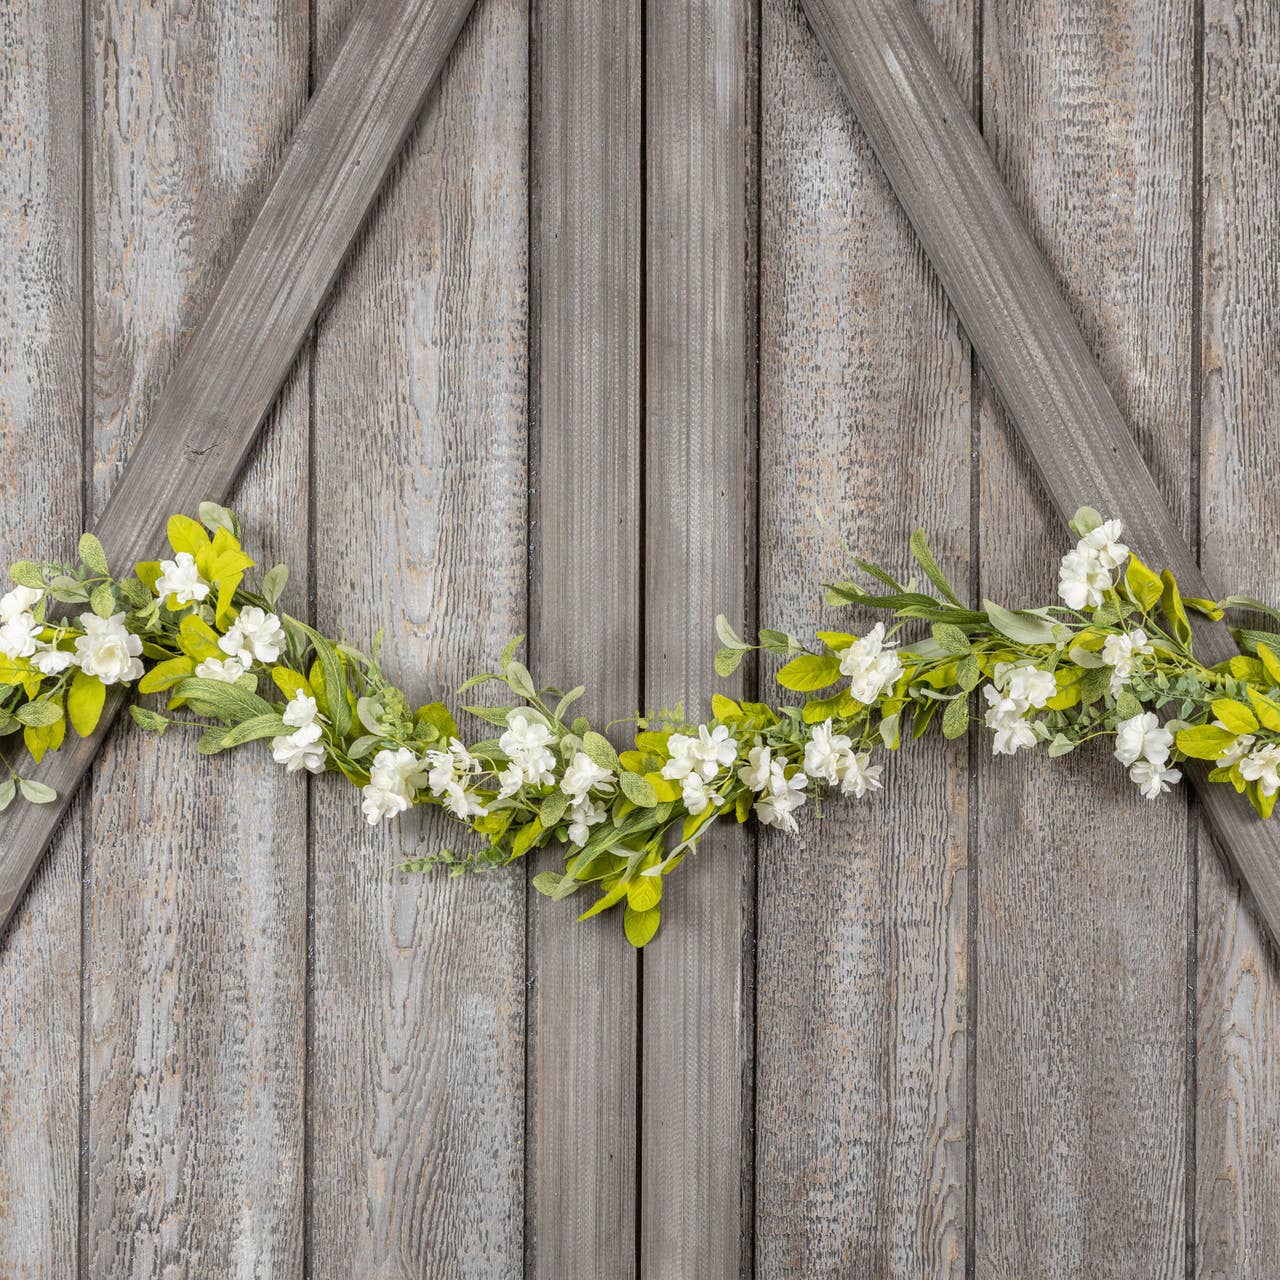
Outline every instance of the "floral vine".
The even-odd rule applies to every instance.
[[[439,851],[405,864],[407,869],[445,868],[453,875],[505,866],[546,845],[564,846],[563,869],[534,876],[537,890],[557,900],[593,886],[597,895],[580,920],[622,904],[626,937],[643,947],[659,928],[663,883],[718,819],[749,820],[794,834],[797,811],[825,786],[860,800],[881,788],[883,766],[872,759],[936,725],[951,740],[968,734],[974,692],[996,756],[1043,747],[1054,757],[1104,737],[1142,795],[1155,800],[1182,778],[1177,765],[1189,757],[1213,762],[1210,781],[1233,785],[1265,819],[1273,812],[1280,778],[1280,633],[1237,627],[1238,656],[1208,668],[1194,657],[1189,611],[1217,619],[1242,608],[1280,622],[1280,611],[1243,596],[1216,602],[1183,597],[1170,571],[1157,574],[1121,543],[1122,525],[1084,507],[1071,524],[1080,541],[1060,561],[1058,604],[1032,609],[967,608],[943,575],[920,532],[911,538],[910,553],[933,591],[858,559],[874,590],[849,580],[826,587],[828,604],[887,610],[893,617],[863,633],[824,630],[811,648],[783,631],[762,630],[753,646],[719,616],[716,671],[726,677],[756,647],[786,660],[776,678],[797,704],[777,706],[715,695],[708,720],[691,724],[679,709],[638,717],[632,743],[622,752],[571,709],[585,689],[538,688],[510,642],[495,670],[474,675],[460,690],[499,684],[519,701],[460,708],[492,731],[468,744],[443,702],[413,707],[370,654],[328,638],[278,608],[289,574],[280,564],[259,575],[242,546],[234,513],[206,502],[198,520],[175,514],[167,525],[172,558],[138,564],[127,577],[113,577],[100,541],[86,533],[75,565],[23,561],[11,567],[14,588],[0,599],[0,738],[18,735],[35,764],[63,743],[68,726],[84,737],[96,731],[111,685],[163,697],[163,710],[133,704],[129,713],[144,730],[196,727],[205,756],[264,739],[288,773],[338,771],[360,790],[364,818],[373,825],[420,805],[440,806],[482,839],[468,852]],[[0,811],[16,800],[50,802],[55,792],[6,760]]]

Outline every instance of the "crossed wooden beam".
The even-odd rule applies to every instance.
[[[1134,543],[1171,568],[1189,595],[1217,598],[1159,492],[1048,267],[1013,202],[913,0],[801,0],[954,308],[1064,520],[1086,502],[1123,518]],[[157,401],[155,412],[95,529],[114,564],[129,564],[155,552],[168,513],[226,497],[366,214],[435,82],[475,0],[371,0],[353,16],[337,59],[308,106],[265,199],[208,312]],[[123,698],[112,698],[97,733],[48,756],[43,778],[60,793],[54,805],[12,807],[0,821],[0,929],[2,933]],[[1228,787],[1205,785],[1206,769],[1188,761],[1210,828],[1248,885],[1265,926],[1280,940],[1280,826],[1259,821]],[[1206,624],[1196,643],[1212,663],[1237,652],[1224,624]]]

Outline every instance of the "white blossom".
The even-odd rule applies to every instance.
[[[57,675],[76,663],[76,657],[73,652],[62,650],[52,643],[37,641],[37,652],[31,657],[32,665],[44,675]]]
[[[1164,763],[1139,758],[1129,769],[1129,776],[1147,799],[1157,799],[1161,794],[1170,790],[1172,785],[1180,781],[1181,775],[1179,770],[1167,767]]]
[[[281,715],[285,724],[298,729],[306,728],[315,723],[318,717],[318,710],[316,700],[301,690],[297,690]]]
[[[1259,792],[1266,797],[1274,795],[1280,788],[1280,745],[1267,744],[1252,750],[1240,763],[1239,767],[1241,776],[1250,781],[1257,781]]]
[[[1103,603],[1103,593],[1113,585],[1112,574],[1096,552],[1078,547],[1062,558],[1059,569],[1059,595],[1068,606],[1074,609],[1097,608]]]
[[[851,679],[850,692],[852,697],[866,706],[875,703],[885,688],[895,683],[902,674],[903,669],[895,647],[884,641],[884,623],[877,623],[867,635],[852,642],[840,655],[840,671]]]
[[[515,795],[522,785],[545,786],[554,783],[555,756],[549,747],[555,737],[546,724],[521,712],[514,712],[509,716],[508,727],[499,738],[499,746],[511,763],[501,774],[501,796]]]
[[[797,771],[792,777],[786,778],[782,761],[774,761],[772,765],[769,790],[755,803],[754,810],[762,825],[775,827],[793,834],[799,831],[793,812],[805,803],[808,780],[803,771]]]
[[[16,586],[0,598],[0,623],[7,623],[21,614],[32,612],[43,597],[45,591],[24,586]]]
[[[481,764],[458,738],[452,737],[446,749],[431,750],[425,753],[424,761],[427,771],[427,785],[432,795],[439,799],[451,798],[464,787],[466,780],[481,769]]]
[[[197,665],[194,671],[195,677],[232,684],[246,673],[246,666],[237,658],[219,659],[212,658],[206,659]]]
[[[701,815],[717,797],[707,780],[700,773],[692,772],[682,780],[682,802],[689,813],[694,816]]]
[[[839,767],[839,777],[842,793],[846,795],[852,794],[857,799],[863,798],[868,792],[882,790],[882,783],[880,777],[884,766],[870,765],[870,756],[868,752],[855,753],[850,753],[841,760]]]
[[[580,848],[586,844],[589,838],[591,827],[604,821],[607,816],[607,810],[603,804],[597,803],[586,797],[582,802],[576,803],[569,810],[570,822],[568,828],[568,837],[571,843]]]
[[[1105,569],[1114,570],[1124,564],[1129,555],[1129,548],[1118,541],[1123,532],[1123,525],[1120,520],[1112,519],[1104,522],[1080,539],[1078,548],[1094,554]]]
[[[204,600],[209,594],[211,587],[200,575],[193,556],[190,552],[178,552],[174,560],[164,560],[160,562],[161,575],[156,582],[157,595],[163,600],[173,595],[179,605],[187,605]]]
[[[598,765],[583,751],[578,751],[566,768],[560,782],[561,790],[575,802],[583,800],[593,790],[606,794],[612,793],[615,776],[611,771]]]
[[[17,612],[0,626],[0,653],[14,660],[32,657],[37,651],[39,635],[43,627],[30,612]]]
[[[322,773],[325,767],[325,747],[321,741],[322,729],[319,724],[309,723],[296,729],[292,734],[273,737],[270,743],[274,760],[286,767],[287,772],[293,773],[305,768],[310,773]]]
[[[769,746],[761,744],[752,747],[748,754],[748,763],[739,768],[737,776],[744,786],[757,793],[766,790],[769,786],[773,768],[772,750]]]
[[[455,783],[446,789],[443,797],[445,809],[462,821],[474,816],[485,816],[488,811],[477,793],[464,787],[459,783]]]
[[[709,781],[717,775],[721,768],[731,766],[737,758],[737,744],[726,725],[717,725],[713,730],[704,724],[698,727],[698,736],[692,747],[692,752],[697,762],[697,768],[703,778]]]
[[[405,811],[412,806],[414,791],[425,783],[426,779],[422,763],[410,749],[381,749],[374,758],[370,772],[370,782],[362,790],[362,808],[368,822],[372,825]]]
[[[269,664],[277,660],[286,643],[286,635],[276,614],[266,612],[255,606],[248,606],[241,610],[233,624],[219,641],[219,646],[225,654],[238,658],[247,668],[255,661]]]
[[[696,753],[697,739],[681,733],[673,733],[668,737],[667,750],[670,757],[661,770],[662,776],[670,780],[680,780],[689,775],[699,763]]]
[[[1242,734],[1236,736],[1231,743],[1225,746],[1216,759],[1216,765],[1220,768],[1228,768],[1240,762],[1248,753],[1256,741],[1255,734]],[[1230,732],[1227,726],[1216,718],[1213,722],[1214,727]]]
[[[1150,655],[1154,652],[1146,634],[1140,627],[1127,634],[1112,634],[1107,636],[1102,649],[1102,661],[1113,668],[1110,684],[1110,693],[1115,697],[1131,680],[1140,657]]]
[[[1165,765],[1173,743],[1173,734],[1163,726],[1155,714],[1149,712],[1136,715],[1117,723],[1115,758],[1126,766],[1131,766],[1140,759],[1144,759],[1152,764]]]
[[[1043,709],[1048,701],[1058,693],[1054,674],[1031,665],[1011,668],[1007,689],[1010,698],[1023,704],[1024,708]]]
[[[87,675],[95,676],[105,685],[134,681],[143,674],[143,665],[138,656],[142,650],[142,642],[139,637],[130,633],[124,625],[125,614],[120,612],[104,620],[91,613],[80,614],[79,623],[85,634],[75,640],[77,662]]]
[[[833,721],[829,718],[824,722],[813,727],[810,738],[805,747],[804,760],[804,771],[810,778],[817,779],[833,784],[839,780],[841,767],[846,756],[852,755],[852,741],[847,735],[833,733]]]
[[[1019,699],[1001,695],[993,685],[987,684],[982,690],[989,707],[985,715],[985,724],[994,731],[992,755],[1014,755],[1019,749],[1033,747],[1037,740],[1033,726],[1024,716],[1029,704]]]

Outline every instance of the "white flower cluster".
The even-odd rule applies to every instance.
[[[1275,795],[1280,788],[1280,745],[1271,742],[1255,747],[1257,739],[1252,733],[1237,735],[1232,743],[1218,756],[1216,763],[1219,768],[1228,768],[1238,764],[1241,776],[1248,781],[1256,781],[1262,795],[1268,797]],[[1214,720],[1214,727],[1226,730],[1227,726],[1219,720]]]
[[[323,719],[319,716],[315,699],[298,690],[282,714],[282,720],[295,731],[291,734],[273,737],[270,742],[273,758],[291,773],[304,769],[312,773],[322,773],[325,768],[325,749],[321,740],[323,733]]]
[[[372,825],[406,811],[412,806],[416,791],[427,783],[427,775],[422,762],[409,748],[381,749],[374,758],[370,772],[370,782],[362,790],[362,809],[368,823]]]
[[[483,771],[484,766],[458,738],[452,737],[447,748],[427,751],[424,758],[427,771],[427,787],[432,796],[443,801],[445,808],[454,816],[462,820],[475,816],[484,816],[488,811],[469,784]]]
[[[18,586],[0,598],[0,653],[13,660],[26,659],[43,675],[57,675],[76,664],[88,675],[97,677],[103,685],[132,682],[143,674],[141,638],[129,632],[124,623],[125,614],[121,612],[104,619],[92,613],[80,614],[79,625],[84,634],[76,638],[73,653],[59,648],[57,642],[63,633],[59,628],[52,641],[41,639],[45,627],[33,614],[45,594],[40,589]]]
[[[885,642],[885,629],[883,623],[877,623],[867,635],[854,641],[840,653],[840,671],[851,679],[850,693],[853,698],[865,705],[872,705],[878,700],[885,689],[892,686],[902,675],[903,668],[895,647]]]
[[[1145,632],[1139,627],[1126,634],[1112,634],[1107,636],[1102,649],[1102,662],[1113,668],[1110,684],[1110,694],[1116,697],[1125,686],[1129,684],[1141,665],[1141,658],[1153,654],[1154,650]]]
[[[597,797],[609,797],[614,793],[617,779],[611,771],[597,764],[584,751],[577,751],[564,772],[560,785],[560,790],[569,797],[570,802],[568,811],[570,818],[568,833],[571,843],[578,847],[584,846],[589,838],[590,828],[604,821],[607,816],[606,806],[592,797],[593,791]]]
[[[1147,798],[1155,799],[1168,790],[1181,779],[1181,771],[1168,767],[1168,757],[1173,745],[1173,733],[1162,725],[1156,715],[1148,712],[1139,714],[1117,723],[1115,757],[1128,768],[1130,778]]]
[[[729,769],[737,760],[737,743],[726,726],[720,725],[711,730],[705,724],[698,727],[696,737],[673,732],[667,744],[671,759],[663,766],[662,777],[681,782],[683,802],[690,815],[701,815],[713,801],[717,808],[724,801],[711,785],[723,769]]]
[[[1038,739],[1034,725],[1026,716],[1027,711],[1043,709],[1058,689],[1052,673],[1030,665],[997,668],[997,684],[984,685],[983,694],[988,706],[984,722],[994,733],[992,755],[1014,755],[1019,749],[1033,747]],[[998,686],[1004,684],[1004,693]]]
[[[178,552],[174,560],[164,560],[160,562],[161,575],[155,582],[156,591],[161,601],[173,597],[179,607],[203,601],[210,594],[211,586],[199,575],[194,556],[188,552]]]
[[[499,775],[499,798],[507,798],[514,795],[524,786],[542,787],[554,784],[556,760],[552,747],[554,736],[546,724],[521,712],[514,712],[509,716],[508,727],[499,740],[499,747],[508,756],[509,764]]]
[[[0,652],[12,660],[29,659],[38,672],[47,676],[58,675],[77,662],[75,654],[57,647],[57,640],[62,633],[52,641],[41,640],[45,625],[36,619],[34,611],[44,596],[43,590],[18,586],[0,598]]]
[[[1074,549],[1063,557],[1059,569],[1059,596],[1072,609],[1096,608],[1102,604],[1104,593],[1114,584],[1115,572],[1126,562],[1130,549],[1118,541],[1124,529],[1120,520],[1107,520],[1081,538]]]

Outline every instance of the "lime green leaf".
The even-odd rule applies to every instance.
[[[1233,699],[1217,699],[1211,705],[1214,716],[1233,734],[1254,733],[1258,727],[1258,720],[1247,706]]]
[[[1176,581],[1171,571],[1166,568],[1161,575],[1162,588],[1161,605],[1164,613],[1170,624],[1174,637],[1184,646],[1190,645],[1192,638],[1192,631]]]
[[[1135,555],[1131,554],[1125,576],[1125,585],[1130,597],[1144,612],[1149,614],[1163,594],[1164,586],[1160,578]]]
[[[624,929],[628,940],[635,948],[643,948],[655,935],[659,927],[661,907],[656,905],[644,911],[637,911],[628,904],[624,919]]]
[[[168,540],[175,553],[187,551],[194,557],[203,549],[209,545],[210,539],[198,522],[184,515],[177,514],[170,517],[167,527]]]
[[[543,831],[542,822],[536,817],[516,831],[512,846],[512,858],[523,857],[534,844]]]
[[[807,692],[827,688],[841,678],[839,657],[803,654],[784,665],[778,673],[777,680],[782,687],[795,691]]]
[[[1280,706],[1251,688],[1247,691],[1255,713],[1262,726],[1273,732],[1280,732]]]
[[[67,714],[72,726],[81,738],[89,737],[97,727],[105,701],[106,689],[98,678],[78,669],[71,683],[67,697]]]
[[[310,641],[315,652],[321,675],[323,688],[315,690],[318,703],[323,698],[323,710],[328,717],[336,733],[341,737],[345,737],[351,728],[351,710],[346,696],[347,690],[345,672],[340,658],[334,646],[324,637],[307,625],[299,623],[301,629]]]
[[[628,886],[624,881],[606,892],[589,908],[577,918],[579,922],[584,921],[614,906],[626,895]]]
[[[1257,655],[1268,675],[1275,685],[1280,685],[1280,659],[1272,649],[1264,643],[1260,642],[1256,644]]]
[[[109,565],[103,548],[98,538],[91,533],[85,532],[79,539],[78,551],[79,559],[91,570],[96,574],[104,576],[110,575]]]
[[[153,667],[143,676],[138,685],[139,693],[148,694],[165,690],[182,679],[191,675],[194,670],[194,661],[188,657],[177,657],[160,663]]]
[[[414,714],[415,725],[429,725],[436,730],[439,737],[446,741],[459,736],[459,730],[455,719],[443,703],[435,702],[418,708]]]
[[[659,876],[639,876],[629,882],[626,889],[629,909],[639,913],[647,912],[660,902],[662,895],[662,882]]]
[[[1216,760],[1235,740],[1237,735],[1230,730],[1211,725],[1204,725],[1180,730],[1176,736],[1177,748],[1190,758],[1204,760]]]
[[[719,720],[728,722],[742,718],[744,714],[742,706],[736,701],[716,692],[712,697],[711,703],[713,716]]]

